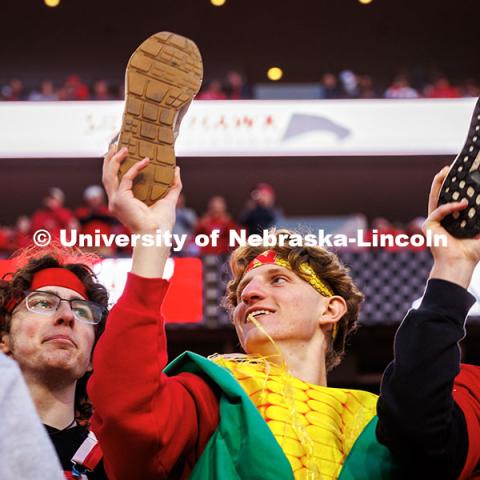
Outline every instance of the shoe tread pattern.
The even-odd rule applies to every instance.
[[[117,148],[128,147],[128,158],[122,163],[119,174],[120,179],[132,165],[146,157],[150,158],[150,163],[134,181],[133,189],[134,195],[149,206],[165,195],[173,181],[176,162],[174,147],[176,137],[175,132],[186,109],[199,90],[201,85],[203,74],[202,60],[197,47],[192,41],[179,35],[167,32],[161,32],[150,37],[141,44],[131,56],[127,66],[125,84],[126,98],[121,130]]]
[[[472,238],[480,233],[480,98],[476,104],[464,147],[451,166],[448,174],[442,186],[439,198],[439,205],[451,202],[467,199],[469,205],[463,210],[449,215],[442,220],[442,225],[449,233],[458,238]]]

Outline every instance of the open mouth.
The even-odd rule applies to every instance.
[[[267,310],[259,309],[261,310],[256,310],[247,314],[246,318],[246,322],[251,321],[252,316],[254,320],[257,320],[262,318],[266,315],[273,313],[273,312]]]

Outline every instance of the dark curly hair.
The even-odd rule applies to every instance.
[[[345,353],[347,339],[358,327],[358,318],[360,307],[364,297],[358,288],[354,284],[347,268],[343,265],[335,254],[321,247],[289,246],[287,240],[284,246],[269,247],[265,246],[243,246],[236,249],[232,254],[229,263],[232,279],[228,282],[224,305],[231,313],[237,304],[237,288],[249,263],[260,254],[268,250],[274,250],[282,258],[288,260],[294,272],[300,277],[308,281],[300,269],[301,264],[308,263],[319,277],[331,288],[335,295],[340,295],[347,303],[347,313],[337,322],[337,332],[335,338],[329,337],[325,362],[327,371],[331,370],[340,363]],[[286,240],[289,236],[297,232],[282,229],[271,232],[279,238],[280,234]]]
[[[0,279],[0,337],[10,332],[12,313],[8,311],[7,306],[12,299],[17,300],[25,296],[25,292],[29,290],[35,273],[48,268],[65,268],[78,277],[84,285],[87,293],[88,299],[101,305],[105,308],[105,314],[100,323],[95,326],[95,337],[94,348],[104,330],[108,311],[108,293],[105,287],[98,282],[95,275],[89,266],[81,263],[64,263],[56,254],[52,253],[38,257],[30,258],[25,265],[12,274],[8,274],[9,279]],[[77,422],[86,424],[92,413],[92,407],[87,395],[86,384],[91,372],[87,372],[77,382],[75,394],[75,410]]]

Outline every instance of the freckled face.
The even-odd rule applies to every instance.
[[[3,350],[11,355],[19,364],[23,371],[40,372],[55,371],[64,373],[74,379],[81,378],[90,367],[90,359],[95,337],[94,325],[79,322],[75,319],[68,303],[62,301],[57,311],[47,315],[40,314],[28,311],[24,301],[17,306],[12,315],[10,332],[3,337]],[[38,290],[52,292],[65,299],[81,298],[77,292],[67,288],[55,286],[46,286]]]
[[[233,319],[237,334],[244,350],[248,353],[260,353],[261,346],[269,341],[261,331],[248,319],[248,315],[252,314],[270,336],[276,341],[287,341],[291,340],[309,342],[319,331],[319,321],[325,308],[326,299],[307,283],[293,272],[284,267],[276,265],[263,265],[247,272],[239,285],[237,292],[237,305],[233,314]]]

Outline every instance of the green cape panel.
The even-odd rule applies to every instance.
[[[220,421],[217,429],[213,434],[190,476],[191,480],[231,480],[235,479],[268,480],[293,480],[294,476],[289,462],[269,428],[246,393],[235,379],[230,372],[201,356],[191,352],[185,352],[165,368],[166,375],[173,375],[183,372],[190,372],[212,380],[222,391],[219,407],[220,413]]]
[[[350,452],[345,461],[338,480],[386,480],[394,478],[395,467],[389,450],[378,442],[376,435],[376,428],[378,421],[378,417],[374,416],[364,429],[355,442]]]

